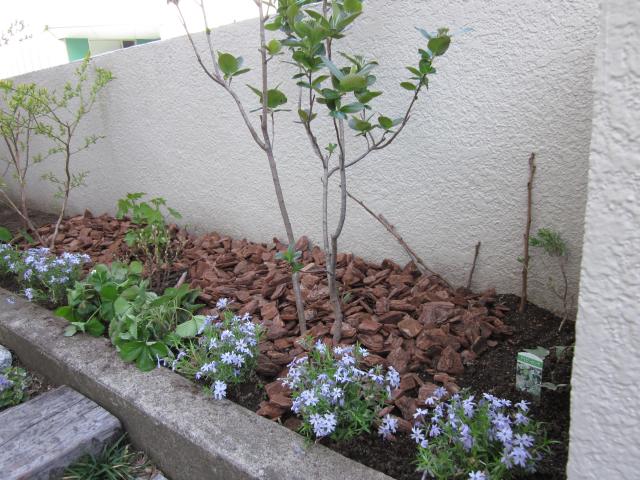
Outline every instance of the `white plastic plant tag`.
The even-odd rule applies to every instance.
[[[516,388],[533,396],[537,402],[540,400],[544,359],[548,355],[549,351],[543,348],[539,347],[534,350],[526,350],[517,354],[516,375]]]

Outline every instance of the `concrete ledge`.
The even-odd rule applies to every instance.
[[[62,335],[66,322],[53,316],[50,311],[29,303],[0,288],[0,342],[16,352],[23,363],[59,384],[68,384],[119,418],[135,446],[147,452],[155,463],[173,480],[255,479],[276,480],[334,479],[339,480],[390,480],[388,476],[346,458],[322,446],[306,446],[302,437],[229,401],[214,402],[201,393],[199,388],[187,380],[165,369],[159,369],[146,373],[141,372],[134,366],[121,361],[107,339],[81,335],[71,338]]]

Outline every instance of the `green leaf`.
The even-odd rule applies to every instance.
[[[154,369],[157,365],[156,360],[150,348],[145,345],[140,354],[137,358],[136,363],[137,367],[142,371],[150,371]]]
[[[321,59],[325,66],[330,70],[331,74],[339,80],[339,81],[343,79],[345,76],[335,64],[325,56],[321,56]]]
[[[74,325],[68,325],[64,331],[63,335],[69,337],[75,335],[77,332],[77,327]]]
[[[128,341],[120,344],[120,355],[123,360],[127,362],[131,362],[135,360],[143,351],[146,346],[144,342],[140,341]]]
[[[343,76],[339,83],[340,89],[347,92],[361,90],[367,87],[368,85],[367,77],[362,75],[354,74],[350,74]]]
[[[351,117],[353,118],[350,118],[348,123],[351,128],[357,131],[361,132],[365,132],[369,131],[373,128],[371,124],[367,121],[355,117]]]
[[[375,91],[368,91],[368,90],[363,92],[359,92],[355,94],[356,97],[361,103],[366,104],[368,103],[375,98],[383,94],[381,93],[383,92]]]
[[[118,297],[118,288],[116,284],[112,283],[107,283],[102,286],[99,291],[100,295],[101,301],[106,302],[104,301],[109,301],[114,302]]]
[[[389,118],[385,116],[379,116],[378,120],[379,125],[385,130],[390,130],[393,126],[393,121]]]
[[[447,34],[442,36],[434,37],[430,39],[428,43],[428,47],[435,56],[439,56],[445,53],[449,47],[451,39]]]
[[[68,306],[62,306],[57,308],[54,312],[55,315],[63,318],[71,322],[75,320],[74,312],[73,311],[72,307]]]
[[[175,333],[182,338],[188,338],[193,337],[197,335],[197,333],[204,323],[205,316],[200,315],[195,315],[189,320],[177,326],[175,330]]]
[[[85,331],[91,335],[97,337],[101,336],[105,332],[105,327],[98,319],[94,317],[88,321],[85,325]]]
[[[282,46],[281,42],[276,39],[272,39],[267,43],[266,48],[270,55],[274,55],[278,54],[281,50]]]
[[[227,53],[218,52],[218,62],[219,66],[222,71],[227,77],[230,76],[239,69],[239,64],[238,59],[231,54]]]
[[[10,230],[5,227],[0,226],[0,241],[5,242],[7,243],[11,241],[13,237],[10,231]]]
[[[344,0],[343,6],[344,6],[345,11],[349,12],[350,13],[360,13],[362,10],[362,5],[361,0]]]
[[[399,85],[403,88],[410,91],[415,91],[417,87],[412,83],[410,82],[403,82]]]
[[[131,303],[126,299],[121,296],[115,300],[113,307],[115,312],[117,316],[121,316],[125,314],[131,307]]]
[[[137,261],[132,261],[129,265],[128,269],[130,274],[135,275],[141,275],[143,271],[143,266],[141,262]]]
[[[342,106],[340,110],[340,111],[344,113],[356,113],[362,111],[365,107],[362,103],[356,102]]]
[[[274,109],[286,103],[287,99],[286,95],[278,89],[269,89],[267,92],[267,105],[269,109]]]

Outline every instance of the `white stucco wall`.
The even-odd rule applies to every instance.
[[[636,0],[602,0],[601,36],[598,44],[595,83],[596,93],[589,176],[589,185],[577,329],[577,337],[572,380],[572,414],[570,451],[568,472],[570,480],[635,479],[640,478],[640,411],[638,400],[640,396],[640,349],[637,344],[640,337],[640,12]]]
[[[416,109],[409,126],[394,145],[351,170],[349,189],[398,226],[404,237],[432,267],[457,284],[464,284],[478,239],[483,243],[473,287],[495,286],[501,292],[519,292],[522,233],[525,220],[527,161],[530,151],[538,153],[538,172],[535,184],[534,229],[546,225],[562,231],[572,253],[569,268],[572,293],[577,292],[591,127],[593,54],[597,32],[596,0],[573,2],[550,0],[535,2],[456,0],[446,2],[369,0],[365,14],[339,49],[363,53],[380,61],[379,84],[388,93],[379,99],[378,108],[391,116],[400,116],[410,96],[397,85],[405,65],[414,64],[422,38],[414,27],[435,28],[448,25],[454,33],[464,26],[474,30],[455,37],[449,52],[437,65],[439,71]],[[105,134],[108,138],[78,161],[79,168],[90,170],[89,186],[71,198],[71,214],[89,208],[96,212],[113,211],[116,199],[133,190],[166,197],[191,225],[261,241],[284,236],[266,161],[247,133],[230,98],[212,84],[199,69],[184,37],[99,56],[95,63],[112,70],[117,77],[88,121],[88,132]],[[276,129],[276,152],[296,234],[320,240],[320,169],[294,113],[280,113]],[[371,259],[405,258],[395,240],[357,205],[350,204],[341,247]],[[257,33],[254,20],[215,30],[216,48],[244,56],[247,65],[257,66]],[[546,306],[557,306],[546,285],[549,274],[558,274],[553,264],[536,257],[531,268],[530,300]],[[68,65],[26,75],[18,79],[59,86],[75,67]],[[290,65],[273,62],[272,85],[281,83],[294,107],[296,96]],[[37,206],[49,208],[52,191],[36,177],[43,169],[35,171],[31,194]],[[238,79],[237,89],[250,106],[258,104],[244,83],[258,84],[256,71]],[[327,129],[319,135],[324,146],[330,141]],[[352,141],[352,155],[364,146]]]

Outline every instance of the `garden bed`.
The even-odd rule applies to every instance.
[[[573,343],[572,324],[560,336],[555,333],[560,320],[548,312],[531,305],[523,316],[515,312],[516,299],[512,296],[497,296],[493,290],[477,294],[461,289],[453,290],[438,276],[422,276],[412,264],[402,267],[389,260],[374,265],[347,253],[338,258],[338,276],[346,294],[343,339],[345,343],[359,342],[369,349],[368,365],[391,365],[402,374],[402,382],[386,412],[398,417],[400,430],[393,444],[373,434],[342,443],[322,441],[344,455],[399,479],[420,479],[415,470],[415,444],[408,436],[413,413],[437,385],[442,385],[451,393],[467,387],[476,393],[488,392],[516,400],[527,396],[515,390],[515,355],[519,350],[540,346],[569,345]],[[182,254],[166,277],[173,282],[185,271],[192,285],[201,289],[201,298],[212,310],[218,297],[230,297],[237,312],[254,314],[266,328],[266,338],[261,343],[256,377],[253,382],[231,389],[229,398],[294,430],[299,424],[274,386],[275,379],[286,375],[286,365],[303,351],[296,341],[299,335],[288,267],[275,259],[275,254],[286,248],[276,240],[270,245],[240,241],[213,233],[195,237],[174,227],[175,241],[180,243]],[[131,223],[104,215],[96,217],[87,212],[63,223],[58,239],[58,250],[90,254],[93,263],[109,263],[114,260],[129,260],[131,256],[123,238]],[[324,277],[322,252],[303,237],[295,247],[303,252],[304,267],[301,278],[310,333],[317,339],[328,341],[333,319]],[[534,417],[549,423],[549,437],[558,442],[533,478],[564,478],[568,440],[569,410],[568,393],[548,392],[544,394],[540,407],[534,407]],[[569,382],[570,362],[561,377],[553,380]],[[41,230],[45,235],[51,227],[45,226]]]

